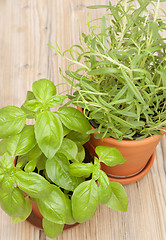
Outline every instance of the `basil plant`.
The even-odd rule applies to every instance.
[[[31,214],[32,208],[31,200],[36,202],[39,210],[43,217],[42,222],[45,233],[48,237],[53,238],[59,235],[62,231],[65,224],[72,224],[86,221],[93,217],[100,202],[115,210],[122,211],[127,211],[128,202],[126,194],[123,188],[119,183],[111,182],[107,176],[100,168],[100,162],[104,162],[107,166],[113,166],[117,164],[121,164],[125,161],[119,151],[114,148],[100,146],[96,148],[96,156],[92,162],[84,145],[90,138],[89,134],[86,134],[91,128],[87,119],[76,108],[65,106],[59,106],[65,101],[66,97],[62,95],[57,95],[56,86],[50,81],[46,79],[42,79],[33,83],[32,88],[33,91],[28,91],[26,100],[21,108],[14,106],[8,106],[0,109],[0,193],[0,207],[13,219],[13,223],[24,221]],[[33,119],[34,125],[26,125],[26,118]]]

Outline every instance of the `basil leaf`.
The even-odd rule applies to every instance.
[[[27,109],[23,106],[24,104],[21,106],[21,109],[27,114],[28,114],[27,118],[32,119],[34,118],[34,114],[33,111],[31,111]],[[27,91],[27,95],[25,103],[26,102],[30,100],[36,99],[32,91]]]
[[[62,154],[56,154],[52,159],[48,159],[46,163],[46,171],[49,178],[57,185],[67,190],[72,191],[82,182],[82,179],[79,179],[73,176],[69,173],[69,168],[70,164],[67,158]]]
[[[0,190],[0,205],[3,210],[10,216],[14,217],[23,216],[25,213],[25,208],[26,204],[23,193],[20,189],[16,188],[13,189],[12,193],[10,193],[6,192],[2,187]]]
[[[82,113],[78,110],[74,108],[70,107],[62,107],[58,109],[57,113],[59,116],[63,124],[68,128],[77,132],[84,133],[85,133],[92,128],[89,122]]]
[[[15,185],[15,181],[14,177],[9,175],[10,174],[5,174],[4,179],[3,177],[2,185],[1,185],[4,190],[8,193],[11,193],[14,189]]]
[[[33,172],[35,170],[36,166],[36,162],[34,160],[30,160],[32,161],[28,162],[24,168],[24,171],[28,173],[29,172]]]
[[[71,131],[66,137],[71,140],[73,141],[79,146],[84,144],[90,140],[90,136],[89,134],[74,132],[76,131]]]
[[[54,238],[61,234],[63,230],[64,226],[64,224],[58,224],[50,221],[45,218],[43,218],[42,223],[44,229],[44,233],[50,238]]]
[[[37,203],[39,210],[43,217],[55,223],[62,224],[64,224],[66,220],[66,210],[65,201],[65,197],[61,190],[57,187],[55,185],[51,185],[52,187],[52,192],[48,195],[43,198],[39,199],[41,198],[34,199]]]
[[[99,196],[99,200],[102,204],[106,204],[109,200],[111,197],[112,192],[111,189],[111,183],[108,177],[103,171],[99,170],[99,176],[98,180],[99,186],[98,190]]]
[[[46,156],[48,158],[52,158],[61,146],[63,138],[63,128],[61,123],[57,116],[51,112],[47,111],[45,111],[37,115],[35,125],[35,134],[37,142],[42,151]]]
[[[45,102],[45,106],[48,108],[52,108],[62,104],[67,97],[63,95],[57,95],[53,96],[50,98]]]
[[[23,128],[25,124],[26,119],[26,115],[25,114],[20,108],[13,106],[7,106],[9,107],[5,107],[1,109],[0,110],[0,138],[5,138],[9,136],[11,136],[17,134],[22,131]]]
[[[42,103],[35,99],[27,101],[21,106],[24,108],[28,109],[29,111],[36,112],[42,110],[44,108]]]
[[[72,158],[73,163],[74,162],[83,162],[85,158],[85,150],[83,146],[81,145],[79,145],[78,148],[78,152],[76,157],[77,158],[73,160]]]
[[[26,101],[27,101],[31,100],[36,99],[35,96],[32,91],[27,91]]]
[[[93,172],[94,168],[93,164],[91,163],[73,163],[71,164],[70,165],[70,171],[71,175],[78,177],[89,177],[92,172]]]
[[[76,143],[69,139],[65,138],[64,138],[60,148],[57,153],[62,153],[66,156],[68,160],[76,159],[77,154],[78,152],[78,148],[76,144]]]
[[[71,132],[72,131],[63,125],[63,136],[65,136]]]
[[[28,161],[35,160],[41,156],[42,154],[42,152],[38,145],[36,144],[33,149],[32,149],[28,152],[26,156],[27,156],[27,159]]]
[[[10,155],[6,152],[2,157],[0,160],[0,164],[3,169],[6,170],[11,170],[14,166],[13,160]]]
[[[0,141],[0,156],[2,156],[6,151],[7,153],[7,144],[8,138],[6,138]]]
[[[37,160],[37,168],[39,173],[41,170],[45,170],[45,167],[47,159],[43,153]]]
[[[2,182],[4,178],[5,174],[4,170],[1,168],[0,169],[0,182]]]
[[[36,141],[34,131],[34,127],[31,125],[26,125],[22,131],[22,132],[17,135],[13,136],[10,137],[7,143],[7,147],[8,151],[12,156],[19,155],[23,155],[27,153],[36,145]]]
[[[76,221],[81,223],[87,221],[93,217],[97,209],[98,203],[99,203],[98,194],[98,188],[96,182],[92,179],[93,180],[86,181],[82,183],[75,189],[71,199],[72,200],[72,204],[73,216]]]
[[[119,211],[126,212],[128,207],[128,199],[125,191],[123,187],[120,183],[116,182],[111,182],[111,188],[112,194],[110,199],[106,204],[109,208]]]
[[[38,174],[33,172],[34,173],[26,173],[22,171],[20,171],[15,174],[15,179],[17,184],[19,188],[30,196],[34,198],[38,198],[46,196],[51,193],[52,189],[51,185],[45,178]]]
[[[108,166],[114,166],[119,164],[123,164],[125,161],[125,160],[122,155],[118,149],[112,147],[102,146],[97,146],[95,150],[95,151],[99,157],[99,161],[102,162]]]
[[[31,213],[32,209],[32,205],[28,197],[26,197],[25,200],[26,205],[25,208],[25,212],[23,216],[18,217],[14,217],[13,216],[12,221],[15,225],[16,223],[25,221],[29,216]]]
[[[73,217],[72,210],[71,200],[69,199],[68,195],[65,194],[66,206],[66,222],[65,223],[69,225],[71,225],[75,223],[76,223],[76,222]]]
[[[35,96],[38,100],[46,101],[47,100],[53,96],[56,95],[56,88],[53,82],[52,82],[47,79],[41,79],[37,81],[35,81],[32,85],[32,89]]]

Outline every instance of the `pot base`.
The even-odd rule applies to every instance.
[[[132,183],[133,183],[141,179],[148,173],[152,166],[155,158],[155,152],[154,152],[146,165],[145,168],[138,173],[134,175],[127,177],[122,177],[121,175],[121,177],[108,175],[108,176],[110,180],[111,181],[115,181],[121,183],[122,185],[126,185]]]
[[[42,219],[41,219],[35,215],[36,214],[32,211],[30,215],[26,220],[26,221],[32,225],[40,230],[44,231],[42,225]],[[76,224],[70,225],[65,224],[63,230],[63,231],[66,230],[72,229],[72,228],[77,226],[78,225],[80,224],[78,223],[74,223]]]

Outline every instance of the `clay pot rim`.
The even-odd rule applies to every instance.
[[[124,140],[118,141],[120,140],[111,137],[107,137],[103,139],[103,142],[107,143],[111,144],[109,143],[116,144],[118,146],[126,146],[131,145],[140,146],[144,144],[149,144],[150,142],[154,142],[154,140],[157,140],[161,138],[166,132],[162,131],[160,131],[161,133],[161,135],[154,135],[141,140]],[[94,133],[90,133],[94,136],[96,134]]]

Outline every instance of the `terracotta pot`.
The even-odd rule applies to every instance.
[[[153,163],[154,159],[154,155],[155,149],[157,145],[160,141],[165,132],[161,131],[162,135],[155,135],[151,137],[149,137],[139,141],[133,140],[125,140],[119,141],[110,137],[104,138],[102,142],[100,139],[95,139],[95,133],[93,133],[92,132],[90,141],[93,146],[95,147],[100,145],[105,146],[114,147],[118,149],[122,154],[126,161],[124,164],[115,166],[116,167],[109,167],[102,163],[101,166],[102,170],[105,171],[110,178],[110,180],[114,180],[123,184],[127,184],[133,182],[134,182],[142,178],[150,169]],[[79,110],[83,113],[82,109],[78,107],[78,111]]]
[[[157,145],[160,141],[164,133],[161,135],[155,135],[139,141],[133,140],[123,140],[119,142],[117,141],[119,140],[108,137],[110,138],[104,138],[103,141],[94,138],[95,133],[91,135],[91,142],[94,147],[98,146],[98,145],[114,147],[118,149],[122,154],[126,161],[124,164],[115,166],[116,167],[109,167],[104,164],[102,164],[102,170],[104,170],[109,176],[118,177],[130,177],[137,174],[144,169],[151,157]]]

